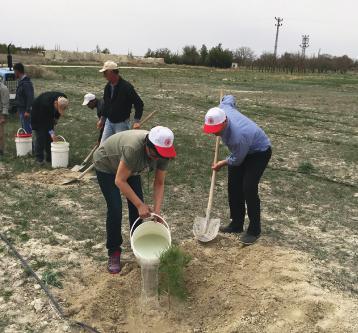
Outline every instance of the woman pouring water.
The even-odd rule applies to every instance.
[[[107,240],[106,245],[108,252],[108,271],[113,274],[119,273],[121,269],[120,262],[122,238],[121,232],[122,216],[122,209],[121,192],[127,199],[128,204],[130,227],[138,217],[147,218],[153,212],[159,215],[164,195],[164,183],[169,160],[177,156],[173,145],[174,133],[167,127],[157,126],[148,131],[142,130],[130,130],[115,134],[106,140],[96,151],[93,158],[99,185],[107,204],[107,217],[106,222]],[[155,170],[155,177],[153,187],[153,193],[154,203],[153,208],[144,203],[140,173],[146,170]]]

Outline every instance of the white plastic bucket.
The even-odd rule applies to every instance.
[[[130,235],[131,247],[139,265],[155,265],[159,263],[159,259],[162,252],[169,248],[171,244],[171,236],[169,226],[165,220],[161,217],[155,214],[151,214],[152,217],[157,217],[162,220],[162,222],[150,221],[145,221],[141,224],[135,228],[136,224],[140,221],[140,217],[135,221],[130,231]]]
[[[69,161],[69,143],[61,136],[56,136],[59,138],[63,139],[63,141],[59,141],[53,142],[51,144],[51,152],[52,168],[59,168],[64,167],[65,169],[68,165]]]
[[[32,153],[32,135],[26,132],[23,128],[19,128],[15,137],[16,150],[17,156],[25,156]],[[20,131],[21,132],[23,133],[21,135]]]

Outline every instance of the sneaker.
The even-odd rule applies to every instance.
[[[260,235],[255,236],[247,233],[246,231],[245,233],[240,236],[239,241],[244,244],[247,245],[251,245],[253,244],[259,239]]]
[[[220,226],[219,230],[223,233],[241,233],[243,232],[243,228],[240,228],[240,227],[236,225],[231,222],[231,223],[225,226]]]
[[[44,164],[44,160],[42,160],[36,159],[36,164],[40,166],[43,166]]]
[[[108,263],[107,268],[108,268],[108,272],[112,274],[116,274],[120,272],[121,271],[120,260],[120,255],[121,255],[120,251],[115,251],[114,253],[110,255],[108,259]]]

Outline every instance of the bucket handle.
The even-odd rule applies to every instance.
[[[56,138],[60,138],[64,141],[62,142],[67,142],[63,136],[59,135],[57,135]]]
[[[157,217],[161,219],[163,221],[161,222],[155,222],[158,223],[163,224],[169,231],[170,229],[168,223],[160,216],[154,213],[151,213],[150,217]],[[130,230],[130,238],[132,238],[133,233],[135,225],[142,219],[139,216],[133,224]],[[146,219],[148,219],[147,217]]]
[[[22,131],[25,133],[23,134],[28,134],[25,129],[21,128],[19,128],[17,132],[17,135],[19,135],[19,132]]]

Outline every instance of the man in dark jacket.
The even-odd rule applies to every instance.
[[[45,92],[38,96],[33,103],[31,113],[31,124],[35,134],[35,156],[38,163],[42,164],[44,160],[44,150],[46,153],[46,161],[51,163],[51,141],[56,139],[54,127],[60,117],[64,115],[64,113],[67,108],[69,103],[66,95],[61,92]]]
[[[135,108],[134,123],[133,128],[136,129],[140,128],[140,122],[143,112],[143,102],[131,84],[122,78],[119,74],[118,67],[116,63],[112,61],[106,61],[101,71],[108,82],[104,90],[104,112],[103,116],[106,117],[105,125],[103,119],[101,118],[99,125],[104,126],[104,130],[101,142],[102,143],[109,137],[114,134],[122,131],[130,129],[130,117],[132,106]]]
[[[33,85],[29,77],[25,73],[24,67],[22,63],[16,63],[13,67],[16,79],[18,79],[18,85],[16,90],[16,94],[15,103],[20,118],[21,126],[27,133],[32,133],[30,116],[31,112],[31,108],[34,98],[34,90]]]

